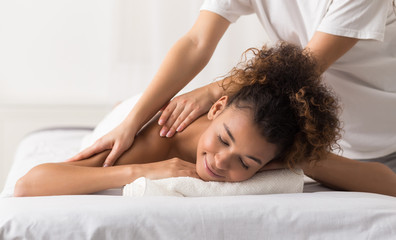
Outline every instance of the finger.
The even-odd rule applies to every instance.
[[[183,131],[183,130],[195,120],[201,115],[199,111],[193,110],[189,115],[184,118],[182,122],[178,125],[177,126],[176,131],[179,132]]]
[[[163,130],[162,128],[160,134],[161,136],[172,137],[176,130],[174,129],[176,128],[172,128],[173,125],[176,120],[180,115],[183,112],[184,108],[185,107],[179,107],[175,108],[171,116],[170,116],[165,124],[164,126],[163,124]]]
[[[165,137],[169,130],[167,126],[163,126],[160,131],[160,135],[161,137]]]
[[[173,111],[169,117],[164,125],[164,126],[168,127],[169,130],[171,127],[179,116],[181,115],[185,108],[183,105],[178,105]]]
[[[180,114],[175,121],[171,127],[170,130],[172,129],[173,131],[172,137],[174,133],[177,132],[181,131],[180,126],[181,123],[190,115],[192,111],[189,109],[185,108]]]
[[[167,132],[165,136],[168,138],[171,138],[176,132],[175,128],[173,127],[171,127]]]
[[[113,166],[116,160],[122,155],[124,151],[120,146],[119,144],[116,144],[112,149],[111,151],[105,160],[103,164],[103,167],[106,167]]]
[[[177,107],[177,104],[173,101],[171,101],[165,108],[162,112],[160,117],[158,121],[159,126],[160,125],[164,125],[168,120],[171,115],[176,107]]]
[[[199,111],[194,110],[191,112],[189,112],[185,110],[179,117],[175,122],[173,126],[169,129],[166,135],[166,137],[172,137],[176,132],[180,132],[184,130],[185,128],[186,127],[199,117],[201,115],[197,112]]]

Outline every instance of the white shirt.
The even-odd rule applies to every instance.
[[[222,16],[231,22],[235,22],[240,16],[255,13],[272,41],[284,40],[305,47],[315,32],[319,31],[335,35],[361,39],[354,47],[332,65],[324,74],[324,81],[334,89],[340,99],[343,110],[340,117],[343,124],[344,133],[340,144],[343,149],[342,155],[351,158],[374,158],[387,155],[396,151],[396,10],[392,6],[392,0],[233,0],[206,0],[200,9],[214,12]]]

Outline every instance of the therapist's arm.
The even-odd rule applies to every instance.
[[[131,125],[137,125],[138,130],[166,103],[178,92],[194,78],[206,65],[210,59],[217,45],[230,23],[222,17],[214,13],[207,11],[201,11],[197,20],[189,32],[179,40],[176,43],[167,54],[158,71],[149,85],[146,89],[141,99],[136,105],[127,119]]]
[[[317,31],[309,42],[305,48],[311,52],[318,62],[321,72],[325,71],[337,60],[351,49],[358,41],[359,39],[340,36],[333,35]]]
[[[350,159],[333,154],[329,154],[328,157],[318,162],[314,166],[307,165],[303,166],[304,173],[308,176],[332,188],[341,190],[365,192],[377,193],[396,197],[396,174],[389,168],[383,164],[375,162],[362,162]]]

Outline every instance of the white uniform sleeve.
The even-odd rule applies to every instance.
[[[351,0],[347,1],[343,0],[333,0],[328,9],[326,14],[317,30],[323,32],[335,35],[363,39],[373,39],[383,41],[388,10],[391,6],[393,0]]]
[[[202,5],[200,10],[207,10],[216,13],[225,18],[230,22],[233,23],[241,16],[244,15],[248,15],[254,13],[254,11],[251,5],[249,0],[206,0]]]

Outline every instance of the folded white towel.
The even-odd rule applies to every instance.
[[[152,180],[142,177],[137,179],[133,182],[123,187],[123,196],[170,196],[199,197],[216,196],[264,194],[287,193],[297,193],[302,192],[304,182],[303,173],[300,169],[292,171],[285,169],[277,170],[265,171],[258,173],[248,180],[241,182],[206,182],[200,179],[189,177],[180,177]]]

